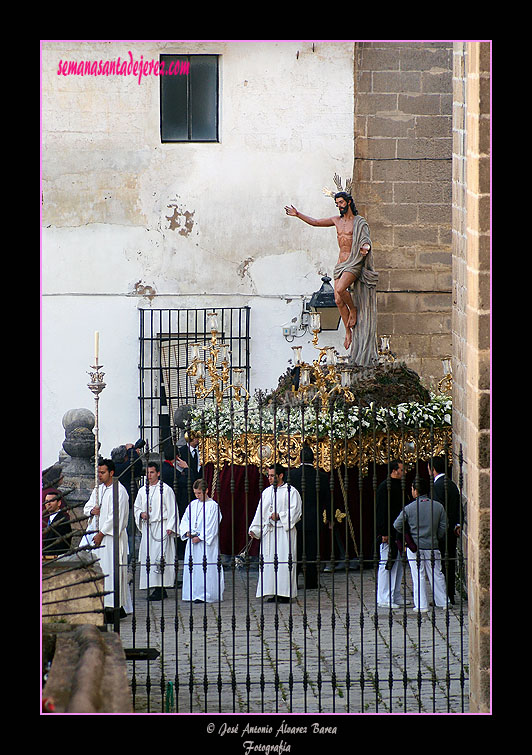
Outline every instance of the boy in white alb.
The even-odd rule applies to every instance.
[[[224,576],[223,568],[218,564],[219,550],[219,525],[222,517],[218,503],[207,495],[207,483],[201,478],[194,482],[193,488],[196,498],[187,506],[180,523],[180,537],[187,542],[184,558],[182,601],[205,602],[209,603],[223,600]]]

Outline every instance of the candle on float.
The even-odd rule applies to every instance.
[[[311,314],[311,327],[313,332],[318,332],[321,328],[321,320],[320,313],[318,312],[314,312],[312,313]]]
[[[99,332],[95,330],[94,338],[95,358],[95,362],[96,366],[98,364],[99,352]]]

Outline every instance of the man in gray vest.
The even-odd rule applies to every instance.
[[[417,479],[412,486],[413,501],[404,508],[394,522],[394,528],[402,534],[408,525],[413,543],[407,549],[407,557],[412,574],[414,601],[414,612],[428,612],[428,603],[425,584],[425,577],[429,579],[434,606],[445,607],[448,603],[445,580],[441,568],[441,557],[438,541],[445,536],[447,520],[444,508],[438,501],[432,500],[428,495],[429,490],[427,480]]]

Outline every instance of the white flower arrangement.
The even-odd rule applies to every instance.
[[[432,393],[429,401],[425,404],[413,402],[400,404],[390,407],[376,407],[372,404],[368,407],[351,406],[334,408],[332,412],[321,412],[310,406],[277,406],[275,412],[271,406],[260,406],[255,398],[248,399],[247,414],[242,403],[224,404],[220,407],[213,403],[203,407],[193,407],[190,416],[191,429],[206,436],[230,438],[245,434],[301,434],[303,429],[305,436],[331,437],[336,440],[354,437],[362,430],[380,431],[416,428],[446,427],[452,425],[452,398],[448,395]]]

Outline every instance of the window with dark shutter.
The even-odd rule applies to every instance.
[[[218,142],[218,121],[219,57],[215,55],[160,55],[160,63],[163,68],[160,78],[160,104],[161,142]]]

